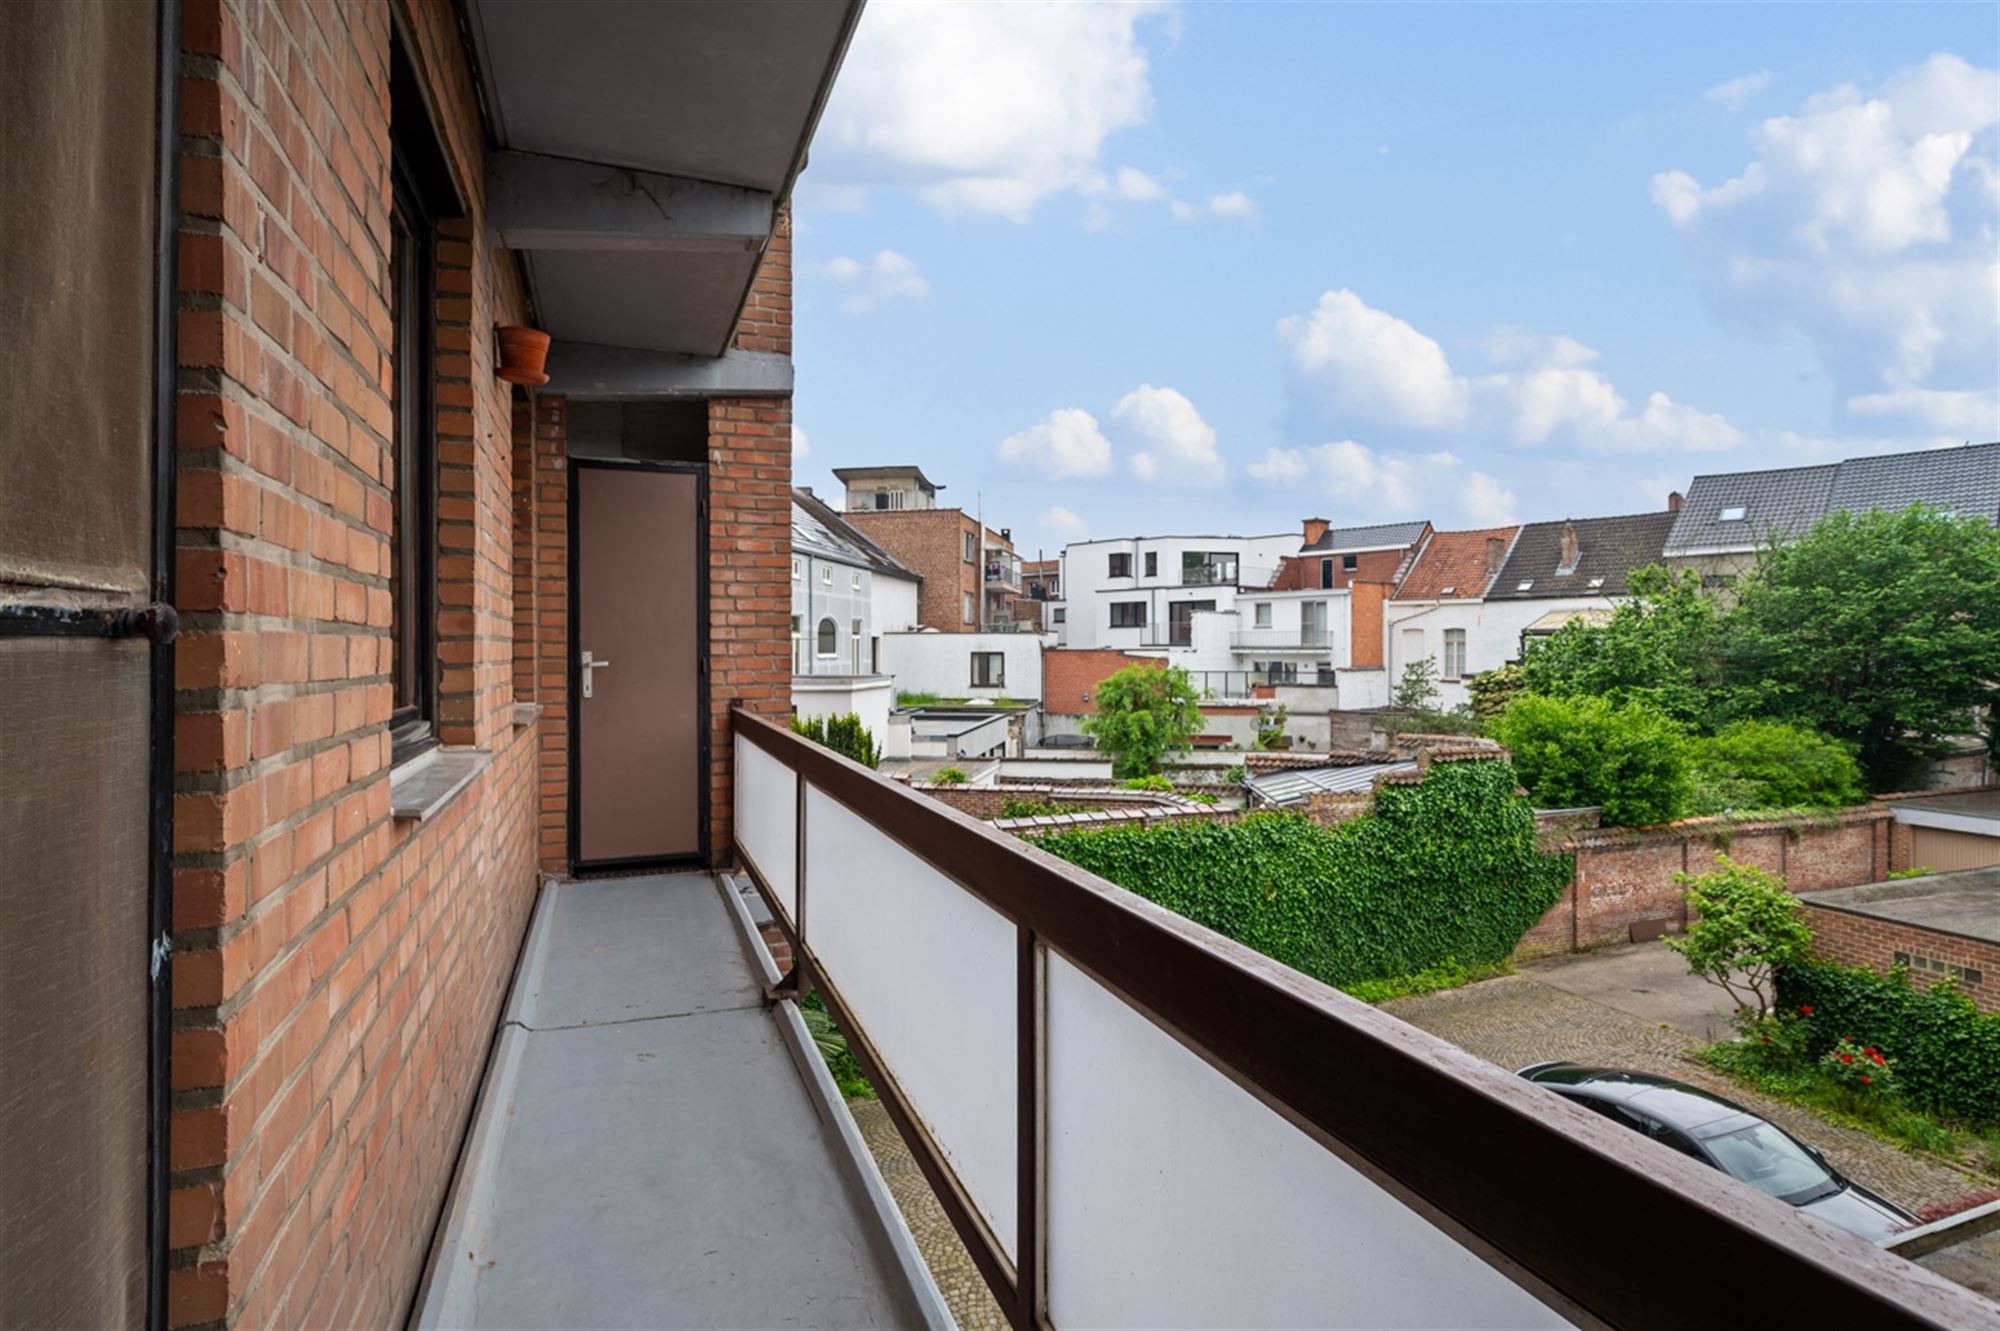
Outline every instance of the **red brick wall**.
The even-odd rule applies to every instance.
[[[919,623],[942,632],[968,632],[977,627],[964,619],[964,594],[973,594],[976,614],[982,593],[981,570],[964,560],[964,536],[978,533],[978,524],[958,508],[925,510],[859,511],[843,515],[856,527],[924,578],[919,604]],[[997,543],[997,537],[989,537],[989,544]]]
[[[1356,553],[1356,569],[1345,569],[1343,554],[1284,556],[1271,585],[1272,590],[1309,590],[1323,588],[1322,562],[1332,560],[1333,589],[1344,589],[1359,581],[1391,582],[1407,552],[1404,547],[1391,550]]]
[[[1383,605],[1395,588],[1389,582],[1356,581],[1350,585],[1351,596],[1349,604],[1350,624],[1351,666],[1355,668],[1383,668],[1384,661]]]
[[[1137,661],[1159,663],[1158,658],[1135,657],[1113,649],[1045,648],[1043,652],[1043,706],[1046,714],[1087,715],[1095,712],[1095,689],[1104,679]]]
[[[1805,903],[1805,917],[1814,934],[1814,951],[1820,957],[1852,966],[1864,966],[1886,974],[1900,952],[1911,959],[1913,982],[1920,986],[1946,977],[1951,966],[1980,973],[1977,984],[1967,975],[1960,974],[1960,989],[1985,1013],[2000,1012],[2000,945],[1824,906],[1816,906],[1809,898]]]
[[[537,727],[537,838],[539,863],[545,871],[562,872],[569,866],[569,579],[568,460],[566,448],[566,402],[557,396],[536,399],[532,461],[534,502],[532,535],[534,604],[533,654],[536,700],[544,708]]]

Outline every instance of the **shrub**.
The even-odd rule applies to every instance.
[[[1202,724],[1197,694],[1185,669],[1138,662],[1111,674],[1096,687],[1096,712],[1084,719],[1082,729],[1113,756],[1115,777],[1133,777],[1155,772],[1164,756],[1184,752]]]
[[[948,767],[934,772],[929,779],[932,784],[950,786],[963,785],[969,780],[968,775],[962,770],[955,767]]]
[[[795,717],[792,723],[793,731],[870,768],[879,768],[881,752],[872,735],[854,713],[827,716]]]
[[[1533,813],[1514,793],[1516,776],[1508,763],[1488,760],[1438,764],[1421,784],[1385,786],[1377,792],[1374,812],[1329,830],[1296,813],[1261,813],[1229,825],[1205,821],[1146,828],[1106,828],[1031,838],[1035,844],[1320,980],[1337,986],[1423,973],[1448,963],[1472,969],[1501,962],[1561,893],[1571,871],[1567,857],[1540,854],[1535,848]]]
[[[1011,819],[1056,816],[1091,811],[1092,805],[1072,803],[1060,803],[1013,798],[1003,799],[999,819]]]
[[[1602,699],[1585,697],[1555,698],[1526,694],[1517,697],[1494,726],[1495,737],[1511,750],[1515,766],[1536,803],[1544,808],[1600,805],[1607,825],[1640,825],[1667,822],[1681,815],[1689,795],[1687,742],[1681,728],[1669,718],[1636,702],[1617,707]]]
[[[1467,677],[1464,682],[1470,698],[1470,706],[1475,718],[1484,723],[1498,716],[1524,688],[1522,667],[1517,663],[1510,663]]]
[[[1171,793],[1175,788],[1173,782],[1167,777],[1157,774],[1149,774],[1130,778],[1119,782],[1120,788],[1129,790],[1166,793]]]
[[[1885,977],[1865,968],[1851,968],[1813,959],[1799,959],[1785,965],[1778,971],[1777,992],[1786,1007],[1812,1006],[1813,1053],[1821,1056],[1845,1034],[1861,1036],[1895,1063],[1902,1096],[1911,1106],[1976,1124],[2000,1124],[2000,1014],[1980,1015],[1971,1001],[1945,980],[1925,991],[1916,990],[1901,969]]]
[[[1247,768],[1242,764],[1237,764],[1228,769],[1224,775],[1224,782],[1231,784],[1242,784],[1247,778]]]
[[[1812,932],[1799,916],[1798,904],[1781,879],[1758,868],[1717,855],[1715,870],[1697,877],[1677,874],[1692,918],[1684,935],[1664,941],[1688,961],[1691,971],[1730,994],[1746,1024],[1764,1019],[1770,1011],[1777,968],[1806,955],[1812,943]]]
[[[1895,1088],[1894,1063],[1874,1047],[1861,1044],[1848,1035],[1843,1037],[1820,1058],[1820,1070],[1832,1083],[1857,1096],[1887,1097]]]
[[[1697,782],[1732,786],[1735,794],[1750,801],[1729,806],[1739,808],[1838,808],[1860,802],[1863,796],[1860,766],[1844,746],[1810,729],[1767,720],[1742,720],[1727,726],[1713,736],[1696,739],[1691,744],[1691,761]]]

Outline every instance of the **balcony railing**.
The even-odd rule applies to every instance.
[[[1324,652],[1334,644],[1330,630],[1322,628],[1301,629],[1253,629],[1234,632],[1231,636],[1232,649],[1242,651],[1301,651]]]
[[[1806,1320],[1885,1328],[1992,1325],[1992,1304],[1458,1049],[761,719],[734,712],[735,849],[792,940],[800,983],[820,991],[987,1283],[1015,1327],[1376,1325],[1685,1327],[1691,1325],[1793,1325]]]
[[[1222,671],[1189,670],[1191,684],[1204,698],[1237,699],[1250,697],[1253,689],[1266,686],[1291,687],[1336,687],[1337,681],[1333,668],[1326,666],[1314,667],[1307,665],[1285,669]]]
[[[985,584],[990,587],[1004,587],[1018,591],[1021,586],[1021,576],[1019,563],[1015,562],[989,560],[985,567]]]

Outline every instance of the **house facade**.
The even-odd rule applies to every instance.
[[[1440,705],[1449,708],[1470,701],[1462,680],[1473,672],[1473,660],[1504,660],[1516,635],[1511,617],[1488,614],[1485,598],[1521,529],[1515,525],[1465,531],[1434,531],[1424,541],[1405,576],[1386,600],[1383,611],[1382,667],[1380,691],[1367,699],[1343,698],[1344,707],[1388,704],[1409,662],[1427,658],[1436,664]]]
[[[860,533],[806,490],[793,493],[791,558],[793,675],[861,676],[881,673],[881,634],[912,630],[919,622],[922,579]]]
[[[915,467],[837,468],[835,474],[847,487],[845,521],[923,580],[919,623],[942,633],[1015,631],[1014,603],[1022,593],[1021,565],[1008,529],[991,529],[960,508],[937,506],[935,486]]]
[[[1263,536],[1168,536],[1109,539],[1073,543],[1065,547],[1061,571],[1064,645],[1084,649],[1104,647],[1114,649],[1192,647],[1195,615],[1234,609],[1243,589],[1268,585],[1283,559],[1298,552],[1299,538],[1295,533]]]

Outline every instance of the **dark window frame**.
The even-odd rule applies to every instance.
[[[969,687],[1005,688],[1005,654],[1001,652],[971,652],[970,659]],[[980,665],[983,659],[994,667],[986,672],[987,678],[982,679]]]
[[[1151,578],[1158,577],[1158,552],[1147,552],[1145,556],[1144,569],[1144,576]]]
[[[1128,552],[1113,552],[1108,555],[1107,576],[1113,578],[1128,578],[1132,576],[1132,555]]]
[[[445,160],[423,100],[415,69],[400,41],[392,44],[392,151],[391,268],[392,440],[387,461],[392,503],[390,592],[392,709],[390,723],[392,765],[416,756],[437,745],[435,726],[439,689],[436,570],[437,450],[436,442],[437,234],[439,220],[458,211]]]
[[[1342,570],[1348,572],[1358,571],[1358,555],[1349,553],[1342,556]]]
[[[1146,602],[1141,601],[1115,602],[1109,604],[1110,615],[1108,626],[1113,629],[1128,628],[1145,628],[1147,623]]]

